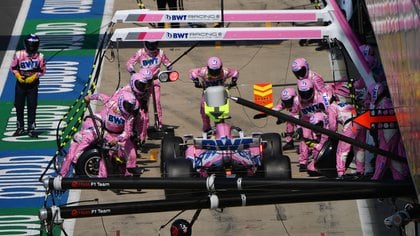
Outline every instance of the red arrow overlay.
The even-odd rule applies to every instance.
[[[383,115],[371,116],[370,111],[367,111],[362,114],[358,116],[353,121],[369,129],[371,128],[371,124],[374,123],[380,123],[397,122],[396,116],[394,115]]]

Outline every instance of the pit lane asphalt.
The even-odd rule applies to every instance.
[[[311,68],[321,74],[327,81],[333,79],[327,51],[315,51],[316,45],[300,47],[297,41],[280,41],[262,44],[251,42],[222,44],[222,46],[208,44],[195,48],[175,64],[173,68],[180,72],[180,80],[174,83],[162,84],[161,91],[164,124],[175,126],[176,135],[192,134],[200,136],[201,124],[199,109],[201,90],[194,88],[188,77],[188,69],[205,65],[207,58],[218,55],[223,61],[224,66],[240,69],[239,90],[232,89],[231,94],[253,101],[253,83],[270,82],[274,84],[294,83],[295,79],[289,69],[291,61],[297,57],[305,57],[309,61]],[[226,208],[222,211],[203,210],[193,227],[193,235],[327,235],[358,236],[362,234],[356,201],[337,201],[333,202],[325,202],[290,204],[281,204],[247,207]],[[159,228],[179,212],[157,213],[138,214],[91,218],[77,219],[73,235],[159,235]],[[284,132],[284,125],[276,125],[276,120],[272,117],[260,120],[253,120],[254,111],[232,102],[230,123],[243,129],[246,135],[256,132]],[[117,57],[113,62],[105,61],[99,91],[109,94],[114,92],[118,83],[119,74],[121,74],[121,85],[128,84],[129,75],[125,70],[126,61],[143,43],[138,43],[119,50],[120,66],[119,72]],[[133,191],[117,195],[110,191],[82,190],[81,200],[85,200],[98,198],[100,203],[164,199],[163,190],[144,190],[140,192]],[[272,1],[254,0],[252,1],[225,1],[225,9],[281,9],[305,5],[310,1]],[[159,162],[150,161],[148,152],[138,159],[138,163],[148,169],[144,177],[159,177]],[[184,3],[185,9],[196,10],[211,10],[218,9],[219,5],[209,1],[191,0]],[[170,59],[174,60],[189,48],[187,44],[181,47],[173,46],[166,46],[162,42],[162,47]],[[284,151],[292,160],[292,178],[308,177],[305,173],[299,173],[297,167],[298,155],[293,151]],[[137,7],[135,1],[115,0],[113,10],[133,9]],[[195,211],[186,211],[177,218],[191,219]],[[279,98],[281,87],[274,87],[272,96],[276,102]],[[148,145],[152,147],[160,144],[160,140],[147,140]],[[160,235],[169,235],[169,225],[160,231]],[[156,9],[156,2],[144,2],[151,9]],[[116,27],[127,27],[122,24]]]

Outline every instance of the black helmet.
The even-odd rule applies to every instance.
[[[176,219],[171,225],[170,231],[171,235],[172,236],[191,236],[192,232],[190,223],[187,220],[183,219]]]
[[[150,51],[154,51],[158,49],[158,42],[156,41],[145,41],[144,44],[145,48]]]
[[[29,34],[29,35],[25,37],[24,42],[25,48],[27,53],[29,54],[33,54],[37,52],[39,47],[40,41],[39,37],[34,34]]]

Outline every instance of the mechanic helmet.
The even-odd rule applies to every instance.
[[[139,103],[135,96],[130,92],[122,92],[119,97],[118,100],[118,107],[120,111],[124,114],[128,115],[132,114],[137,110],[139,109]]]
[[[298,84],[297,82],[298,88],[298,92],[299,98],[303,101],[309,101],[313,99],[314,97],[314,86],[313,82],[309,79],[301,79],[303,80],[298,80]]]
[[[323,128],[324,127],[328,124],[328,120],[327,115],[323,112],[317,112],[310,116],[309,122],[313,125],[318,126]]]
[[[145,94],[150,87],[152,86],[153,82],[153,73],[150,69],[146,68],[141,68],[140,71],[132,75],[130,79],[130,86],[133,92],[136,96],[140,96]]]
[[[222,62],[220,58],[216,57],[210,57],[207,62],[207,64],[208,74],[212,77],[217,77],[221,74],[222,70]]]
[[[308,78],[309,70],[309,65],[306,59],[304,58],[296,58],[292,63],[291,67],[292,71],[297,78],[298,79],[304,79]]]
[[[364,44],[360,46],[359,45],[359,50],[360,50],[363,56],[369,67],[369,68],[373,68],[377,63],[377,59],[375,55],[375,53],[371,46],[367,45],[368,44]]]
[[[191,236],[192,232],[190,223],[186,220],[182,219],[176,219],[171,225],[171,226],[170,230],[171,236]]]
[[[36,35],[32,33],[25,37],[24,42],[26,52],[31,55],[37,52],[39,47],[40,41],[39,37]]]
[[[156,41],[145,41],[144,43],[144,47],[147,54],[152,57],[156,57],[158,54],[158,42]]]
[[[286,88],[284,88],[281,93],[281,99],[284,104],[286,108],[291,108],[293,104],[294,97],[297,96],[296,90],[294,88],[290,87]]]

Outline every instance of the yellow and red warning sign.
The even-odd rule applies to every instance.
[[[273,94],[272,88],[272,84],[270,83],[261,83],[257,84],[254,84],[253,89],[254,87],[254,102],[267,108],[272,109],[273,107],[273,97],[272,92]]]

